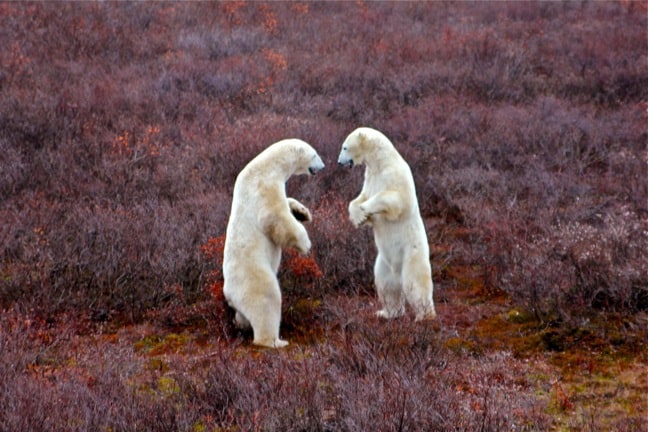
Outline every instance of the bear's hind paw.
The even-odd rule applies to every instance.
[[[275,339],[273,340],[257,340],[253,341],[253,345],[261,346],[269,348],[281,348],[285,347],[289,344],[287,341],[279,339]]]
[[[433,310],[428,312],[420,314],[417,314],[415,320],[416,322],[425,321],[430,321],[436,319],[437,315],[435,311]]]
[[[234,319],[234,323],[237,328],[241,330],[247,330],[251,328],[252,327],[250,321],[242,314],[238,311],[236,311],[235,317]]]
[[[276,348],[282,348],[288,346],[289,344],[287,341],[278,339],[278,340],[275,341],[274,346]]]
[[[380,318],[389,319],[396,318],[404,315],[404,310],[390,311],[387,310],[387,309],[383,309],[376,312],[376,316]]]

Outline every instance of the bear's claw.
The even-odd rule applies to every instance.
[[[349,215],[350,219],[356,228],[360,226],[367,221],[368,215],[360,206],[356,207],[352,206],[350,209]]]

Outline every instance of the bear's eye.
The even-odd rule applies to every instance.
[[[345,150],[346,152],[347,148],[346,146],[345,146],[343,146],[343,150]]]

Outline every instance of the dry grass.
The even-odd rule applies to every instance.
[[[648,186],[646,182],[648,77],[645,3],[625,2],[581,3],[243,3],[2,3],[0,11],[0,201],[0,383],[0,430],[547,430],[640,430],[645,411],[645,355],[640,348],[648,327]],[[328,168],[314,180],[289,180],[288,191],[312,209],[313,254],[304,261],[288,255],[280,274],[285,294],[282,334],[294,343],[281,353],[251,349],[248,335],[235,332],[219,293],[217,239],[224,234],[235,176],[245,163],[271,142],[288,137],[304,138],[320,152]],[[375,253],[369,231],[352,229],[346,218],[346,204],[360,189],[362,171],[338,171],[334,164],[343,138],[359,125],[375,127],[391,138],[411,165],[431,246],[440,322],[420,327],[407,319],[387,323],[373,319],[372,261]]]

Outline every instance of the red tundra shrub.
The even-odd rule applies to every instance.
[[[231,316],[228,312],[228,306],[224,297],[223,288],[224,281],[222,271],[225,242],[225,233],[217,237],[210,237],[205,244],[200,245],[200,252],[208,263],[210,269],[206,276],[205,289],[212,299],[214,308],[213,317],[220,321],[226,321]]]
[[[322,277],[323,274],[317,263],[312,256],[303,256],[293,249],[288,249],[285,253],[283,258],[284,262],[284,265],[296,278],[313,280]]]
[[[496,269],[496,282],[520,299],[533,299],[531,286],[566,286],[575,277],[577,292],[610,291],[620,267],[634,269],[617,292],[596,294],[592,307],[644,309],[645,275],[637,269],[645,246],[643,235],[629,248],[616,247],[609,261],[604,253],[592,262],[572,259],[561,251],[579,249],[574,245],[548,245],[537,262],[524,261],[548,279],[524,277],[533,269],[520,267],[522,256],[536,256],[543,232],[554,240],[565,226],[590,226],[604,236],[606,229],[590,216],[602,208],[624,217],[626,244],[645,222],[645,105],[648,95],[644,57],[646,18],[637,2],[518,4],[311,3],[301,4],[227,2],[190,4],[89,3],[76,7],[46,3],[3,3],[0,17],[4,50],[0,55],[0,194],[2,218],[0,260],[4,277],[0,282],[0,301],[5,305],[25,301],[48,307],[93,309],[97,316],[158,306],[168,298],[163,290],[178,284],[195,299],[202,295],[204,263],[197,247],[225,227],[231,190],[237,173],[262,147],[288,136],[304,138],[320,150],[329,167],[315,181],[287,186],[313,198],[316,221],[308,228],[314,243],[313,255],[324,276],[315,283],[321,291],[354,293],[371,291],[373,248],[369,230],[352,228],[345,219],[347,203],[360,189],[362,170],[342,173],[333,167],[344,135],[359,125],[377,127],[393,139],[412,167],[424,215],[463,224],[472,236],[453,240],[454,259]],[[40,246],[33,231],[40,227],[49,243]],[[354,26],[342,25],[351,11],[360,18]],[[506,224],[499,236],[493,236],[490,226]],[[573,294],[560,290],[554,293],[565,301]]]
[[[646,162],[648,79],[645,2],[259,2],[96,3],[0,2],[0,239],[0,430],[131,430],[261,429],[274,430],[545,430],[565,427],[547,420],[542,398],[533,383],[506,378],[516,361],[500,352],[458,354],[443,347],[457,326],[437,331],[408,321],[378,322],[372,315],[374,248],[370,228],[354,228],[348,220],[347,205],[361,189],[363,170],[343,171],[334,167],[343,138],[358,126],[376,127],[391,138],[412,167],[421,208],[437,261],[483,274],[488,288],[506,290],[516,304],[534,311],[543,321],[581,323],[611,311],[629,321],[621,333],[643,335],[641,316],[648,307]],[[283,353],[242,352],[240,343],[219,344],[221,335],[236,338],[222,294],[219,234],[225,231],[235,178],[248,161],[268,144],[287,137],[302,138],[319,150],[328,168],[309,181],[289,180],[286,190],[310,207],[315,221],[306,226],[313,244],[312,254],[303,258],[286,251],[280,273],[285,291],[285,330],[310,338]],[[83,353],[64,351],[79,342],[66,327],[59,338],[52,330],[58,316],[110,322],[164,326],[215,334],[216,354],[191,358],[191,366],[175,354],[164,358],[160,368],[149,368],[120,334],[116,344],[89,343]],[[628,412],[608,425],[596,406],[588,429],[638,430],[643,412]],[[459,272],[441,271],[440,285],[461,285]],[[482,305],[460,305],[475,320]],[[33,339],[34,326],[47,331]]]
[[[373,262],[375,255],[372,236],[369,229],[356,229],[348,219],[347,202],[336,194],[328,193],[321,197],[313,213],[313,222],[309,228],[315,256],[324,275],[324,282],[320,289],[326,292],[342,292],[350,294],[373,292]]]

